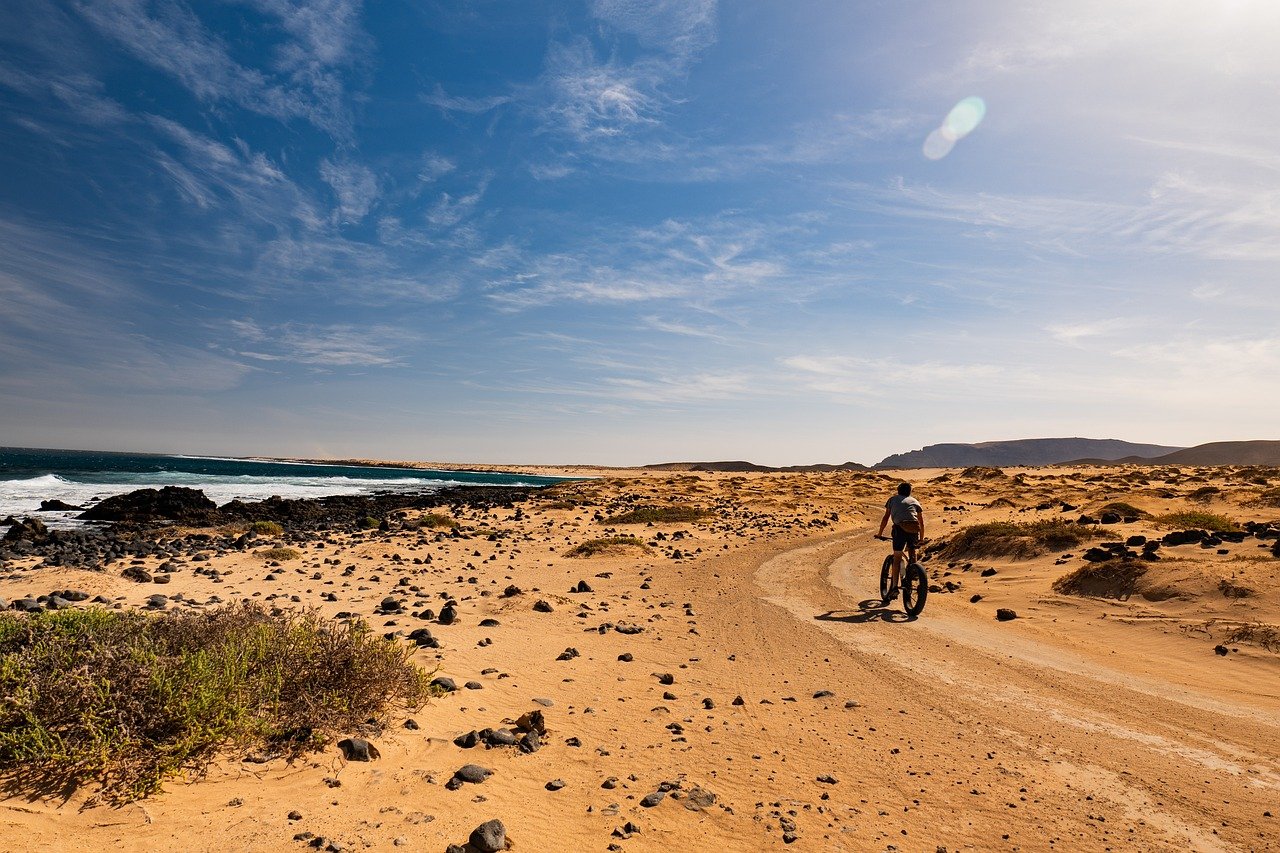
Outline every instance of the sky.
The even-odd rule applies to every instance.
[[[1214,440],[1276,438],[1280,393],[1280,4],[1267,0],[944,1],[488,0],[25,0],[0,5],[0,445],[204,453],[617,465],[740,458],[767,464],[863,461],[936,443],[1079,435],[1186,446]]]

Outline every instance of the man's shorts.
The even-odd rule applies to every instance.
[[[908,545],[915,547],[918,543],[919,539],[919,534],[913,533],[908,533],[896,524],[894,524],[891,531],[892,535],[892,547],[894,551],[905,551]]]

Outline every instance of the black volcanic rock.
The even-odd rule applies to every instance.
[[[931,445],[919,450],[889,456],[872,467],[879,469],[936,468],[983,466],[1049,465],[1084,459],[1117,460],[1127,457],[1156,457],[1184,450],[1176,447],[1133,443],[1110,439],[1062,438],[1045,438],[986,442],[970,444],[952,443]]]
[[[57,499],[50,499],[46,500],[42,500],[40,504],[39,511],[45,512],[52,511],[83,511],[85,508],[81,506],[77,506],[69,504]]]
[[[196,524],[213,523],[218,517],[218,506],[199,490],[175,486],[167,486],[161,489],[143,489],[107,498],[77,517],[84,520],[115,521],[142,523],[166,520]]]

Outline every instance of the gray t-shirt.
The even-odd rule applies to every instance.
[[[898,524],[904,521],[916,521],[922,512],[922,506],[916,498],[910,496],[894,495],[886,502],[886,508],[889,512],[893,523]]]

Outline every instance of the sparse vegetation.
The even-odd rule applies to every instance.
[[[1132,595],[1140,578],[1147,573],[1147,567],[1142,561],[1126,559],[1086,564],[1054,581],[1052,588],[1058,594],[1123,599]]]
[[[613,516],[603,519],[604,524],[674,523],[691,522],[699,520],[705,517],[709,514],[708,510],[694,506],[669,506],[665,507],[641,507]]]
[[[541,504],[541,509],[552,510],[572,510],[577,508],[577,505],[572,502],[564,500],[557,500]]]
[[[284,528],[278,522],[261,520],[252,522],[249,529],[253,534],[264,536],[281,536],[284,532]]]
[[[381,521],[375,517],[371,516],[367,516],[359,521],[359,527],[366,530],[378,529],[381,525]]]
[[[638,547],[647,549],[643,541],[636,536],[615,536],[613,537],[599,538],[585,541],[565,552],[565,557],[589,557],[604,553],[609,553],[630,547]]]
[[[1254,589],[1244,584],[1233,579],[1222,578],[1218,584],[1218,589],[1225,597],[1235,599],[1250,597],[1256,593]]]
[[[127,802],[157,791],[164,780],[183,772],[200,772],[219,754],[231,748],[264,748],[268,753],[293,756],[322,745],[335,733],[353,730],[397,705],[418,706],[427,696],[428,675],[410,661],[408,649],[374,635],[364,624],[327,621],[311,612],[272,612],[248,602],[201,613],[172,612],[157,615],[95,608],[44,612],[34,615],[0,614],[0,771],[11,791],[66,791],[95,782],[101,798],[110,803]]]
[[[1115,513],[1123,517],[1149,517],[1150,513],[1126,502],[1120,501],[1116,501],[1107,504],[1101,507],[1097,511],[1098,514],[1111,513]]]
[[[1174,512],[1156,517],[1155,521],[1164,527],[1179,529],[1201,529],[1213,532],[1237,532],[1241,529],[1235,522],[1222,515],[1196,510]]]
[[[431,529],[440,528],[452,529],[458,527],[458,522],[452,518],[443,514],[433,513],[427,513],[418,518],[418,526]]]
[[[296,549],[287,547],[275,547],[257,551],[257,556],[265,560],[274,561],[288,561],[298,559],[302,556],[301,552]]]
[[[1018,559],[1026,559],[1050,552],[1073,548],[1099,535],[1090,528],[1061,521],[1014,522],[992,522],[974,525],[961,530],[944,545],[940,552],[943,557],[954,559],[976,557],[1012,557]]]
[[[1268,651],[1275,652],[1280,652],[1280,627],[1261,623],[1252,623],[1237,627],[1225,640],[1229,643],[1238,643],[1243,642],[1255,644]]]
[[[1262,506],[1271,507],[1280,507],[1280,487],[1276,487],[1263,490],[1256,499],[1256,503]]]
[[[1214,486],[1205,486],[1196,489],[1187,496],[1190,500],[1201,503],[1207,503],[1221,493],[1221,489]]]

